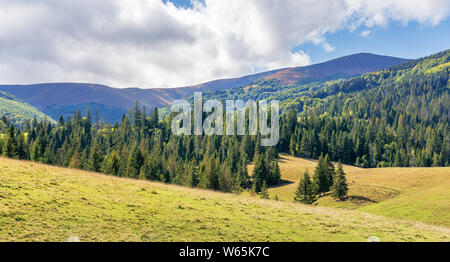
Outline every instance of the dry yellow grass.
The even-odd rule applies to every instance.
[[[450,226],[450,167],[426,168],[380,168],[366,169],[344,165],[344,170],[347,175],[347,180],[349,184],[349,199],[343,202],[335,201],[329,196],[323,197],[318,200],[318,205],[327,206],[340,207],[350,209],[356,209],[368,206],[363,210],[385,215],[392,215],[397,217],[408,218]],[[308,160],[287,155],[282,155],[279,162],[282,178],[286,182],[282,185],[268,189],[271,198],[277,197],[281,200],[292,201],[299,181],[307,168],[312,176],[317,161]],[[426,206],[432,206],[434,210],[439,211],[428,212],[428,215],[420,214]],[[396,204],[397,208],[391,207],[385,202],[392,199],[403,200],[391,203]],[[409,207],[406,212],[400,212],[398,205]],[[433,199],[433,194],[440,196],[432,202],[424,199]],[[253,167],[249,165],[249,172],[251,173]],[[380,202],[386,203],[378,208]],[[415,207],[420,210],[414,210]],[[391,209],[397,209],[397,212]]]
[[[34,163],[0,158],[0,241],[66,241],[69,236],[77,236],[83,241],[364,241],[370,236],[374,235],[380,237],[382,241],[450,241],[450,229],[359,212],[325,207],[314,207],[279,201],[261,200],[256,198],[180,187],[171,185],[114,177],[77,170],[55,167]]]

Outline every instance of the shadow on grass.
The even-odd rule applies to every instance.
[[[270,188],[277,188],[285,186],[291,184],[295,183],[292,181],[282,179],[280,184],[278,185],[270,186]]]
[[[347,200],[350,201],[362,202],[363,201],[365,202],[378,203],[378,202],[366,197],[362,196],[358,196],[350,195],[352,196],[348,196]]]

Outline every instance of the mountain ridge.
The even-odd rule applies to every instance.
[[[11,94],[37,108],[55,119],[62,115],[71,115],[71,110],[84,109],[89,107],[107,122],[114,122],[120,120],[123,114],[133,107],[137,100],[143,107],[150,108],[167,106],[176,100],[190,96],[195,92],[220,91],[247,85],[252,82],[261,79],[278,79],[283,85],[298,82],[323,81],[338,78],[346,78],[365,73],[376,71],[406,62],[407,59],[376,55],[367,53],[359,53],[338,58],[325,62],[303,67],[284,68],[236,78],[219,79],[197,85],[174,88],[164,88],[144,89],[132,87],[120,89],[101,84],[87,83],[70,83],[66,82],[54,83],[45,83],[26,85],[0,85],[0,90]]]

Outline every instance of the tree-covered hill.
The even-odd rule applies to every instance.
[[[30,121],[34,119],[40,120],[40,121],[44,120],[53,121],[50,117],[40,111],[31,105],[7,93],[0,91],[0,116],[5,116],[16,125],[20,125],[24,124],[26,120]]]
[[[281,101],[281,109],[285,114],[281,121],[281,140],[278,146],[280,151],[303,157],[317,158],[322,154],[329,154],[333,160],[341,160],[347,164],[355,164],[362,167],[393,166],[446,166],[450,160],[450,143],[449,130],[450,110],[449,83],[450,49],[437,54],[415,60],[380,71],[348,79],[339,79],[315,82],[299,82],[285,86],[275,79],[265,79],[253,82],[249,85],[218,92],[210,92],[203,95],[205,99],[215,98],[220,100],[233,99],[249,100],[276,99]]]
[[[280,150],[296,155],[316,158],[322,154],[328,154],[335,160],[339,159],[348,164],[355,164],[362,167],[393,166],[447,166],[450,161],[450,135],[449,122],[450,118],[449,73],[450,49],[443,52],[385,70],[342,81],[327,84],[318,90],[309,90],[309,94],[302,97],[294,97],[284,100],[284,106],[290,108],[284,119],[280,146]],[[296,108],[300,113],[300,119],[293,130],[286,125],[291,121],[297,120]]]

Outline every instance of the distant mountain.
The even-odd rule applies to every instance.
[[[299,81],[306,82],[329,80],[340,78],[346,78],[363,74],[377,71],[409,61],[408,59],[399,58],[387,56],[383,56],[367,53],[360,53],[342,57],[325,62],[303,67],[296,67],[280,70],[264,78],[269,79],[278,79],[282,85],[291,84]]]
[[[126,88],[120,89],[98,84],[80,83],[50,83],[27,85],[0,85],[0,90],[13,95],[29,103],[55,119],[61,115],[68,116],[78,109],[85,111],[89,106],[93,113],[97,112],[98,117],[108,122],[112,122],[120,120],[123,114],[133,107],[136,101],[147,108],[161,107],[169,105],[175,100],[190,96],[195,92],[220,91],[243,86],[260,79],[279,79],[282,85],[298,82],[322,81],[339,78],[345,78],[390,67],[407,61],[406,59],[368,54],[355,54],[314,65],[303,67],[288,68],[270,71],[238,78],[224,79],[217,80],[197,85],[177,88],[155,89]]]
[[[55,121],[31,105],[9,94],[0,91],[0,116],[6,116],[15,124],[21,125],[27,120],[32,120],[36,118],[38,120],[44,120]]]

